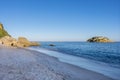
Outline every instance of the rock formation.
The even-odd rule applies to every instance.
[[[5,37],[0,38],[0,43],[7,46],[16,46],[17,42],[17,40],[16,39],[9,36],[5,36]]]
[[[39,46],[39,43],[35,42],[31,42],[27,40],[27,39],[23,37],[19,37],[17,41],[16,39],[9,36],[5,36],[5,37],[0,38],[0,44],[7,46],[18,47],[24,47],[35,46]]]
[[[32,42],[28,41],[25,37],[19,37],[18,40],[10,36],[7,32],[8,31],[5,31],[3,26],[4,25],[0,24],[0,44],[7,46],[18,47],[24,47],[33,46],[37,46],[40,44],[36,42]]]
[[[97,37],[93,37],[87,40],[87,42],[112,42],[109,38],[101,36],[95,36]]]
[[[24,44],[24,47],[30,46],[31,42],[27,40],[27,39],[23,37],[19,37],[18,40],[18,41],[20,44]]]
[[[32,42],[28,41],[25,37],[19,37],[18,39],[18,43],[23,44],[24,47],[33,46],[38,46],[40,45],[36,42]]]
[[[53,44],[49,44],[49,46],[56,46]]]

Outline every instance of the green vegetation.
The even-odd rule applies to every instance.
[[[11,36],[6,32],[8,31],[5,31],[2,24],[0,22],[0,38],[6,36]]]
[[[1,30],[0,28],[0,38],[6,36],[10,36],[5,30]]]

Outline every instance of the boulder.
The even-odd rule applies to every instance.
[[[56,46],[53,44],[49,44],[49,46]]]
[[[95,36],[97,37],[93,37],[87,40],[87,42],[112,42],[109,38],[101,36]]]

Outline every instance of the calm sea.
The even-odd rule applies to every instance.
[[[120,42],[106,43],[96,43],[80,42],[40,42],[41,46],[38,47],[43,48],[44,48],[55,51],[62,52],[60,53],[76,56],[86,58],[99,61],[106,63],[110,63],[109,64],[114,66],[116,67],[120,67]],[[56,46],[49,46],[49,44],[53,44]]]
[[[120,50],[120,42],[104,43],[97,43],[81,42],[40,42],[41,46],[38,46],[30,47],[30,49],[39,51],[40,52],[44,53],[48,55],[53,56],[59,59],[60,61],[74,65],[85,68],[89,70],[95,71],[110,77],[115,79],[120,80]],[[49,46],[50,44],[54,44],[56,46]]]

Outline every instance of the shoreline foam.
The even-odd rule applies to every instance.
[[[47,54],[47,55],[55,57],[59,59],[59,61],[67,63],[80,67],[93,71],[100,73],[104,75],[115,79],[120,80],[119,75],[120,77],[120,69],[119,68],[115,68],[110,66],[107,64],[100,62],[87,59],[74,56],[65,54],[58,52],[45,49],[41,48],[37,49],[33,48],[28,48],[34,50]]]

